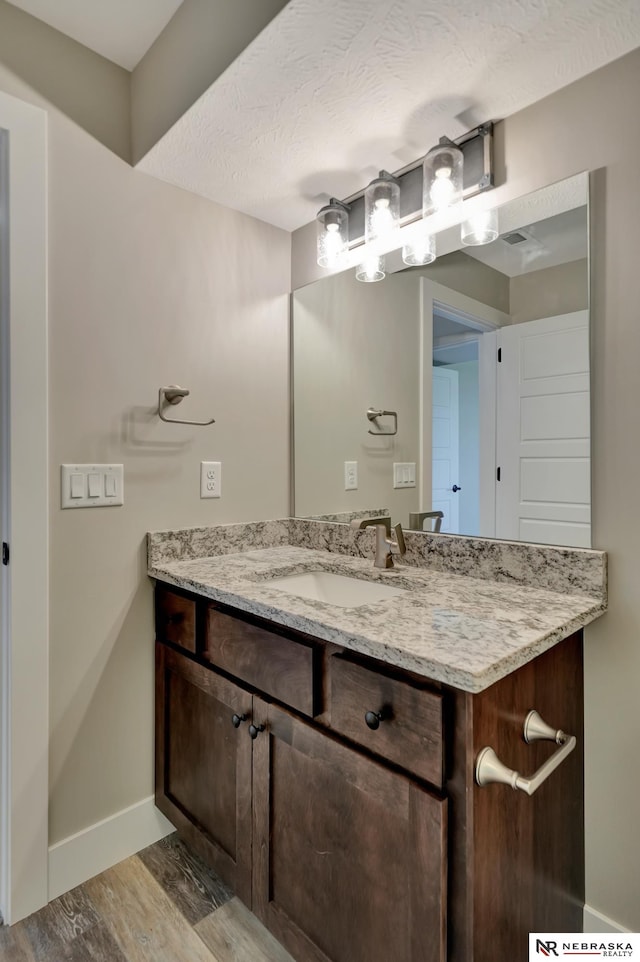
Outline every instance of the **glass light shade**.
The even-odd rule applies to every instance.
[[[461,240],[464,246],[479,246],[490,243],[499,237],[498,217],[498,213],[495,209],[477,213],[462,223],[461,228]]]
[[[428,216],[439,211],[455,207],[462,202],[463,188],[463,151],[446,138],[442,138],[440,144],[433,148],[426,154],[423,164],[423,216]]]
[[[430,264],[436,259],[436,247],[435,236],[426,233],[422,233],[411,242],[402,247],[402,259],[405,264],[409,266],[422,266]]]
[[[372,181],[365,190],[364,194],[365,202],[365,244],[382,248],[391,243],[400,223],[400,187],[397,181],[385,171],[381,171],[379,177]]]
[[[378,255],[372,252],[366,252],[363,260],[356,269],[356,278],[358,281],[372,283],[384,279],[385,275],[385,261],[384,256]]]
[[[339,266],[348,249],[349,232],[349,216],[347,207],[332,199],[330,203],[319,211],[316,218],[317,228],[317,262],[320,267],[327,268],[335,268]]]

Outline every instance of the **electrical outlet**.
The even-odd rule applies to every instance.
[[[200,498],[221,498],[221,462],[201,462],[200,483]]]
[[[358,486],[358,461],[344,461],[344,480],[345,490],[357,490]]]

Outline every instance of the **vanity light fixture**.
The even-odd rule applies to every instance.
[[[431,239],[438,232],[460,224],[465,217],[462,201],[493,188],[493,123],[486,122],[453,141],[445,136],[425,155],[392,174],[383,170],[369,185],[340,201],[334,198],[317,213],[317,257],[319,265],[330,270],[339,270],[358,265],[357,278],[370,282],[382,279],[385,273],[384,254],[403,247],[403,259],[409,266],[429,264],[436,258]],[[488,243],[491,238],[487,233],[485,241],[475,239],[486,235],[471,229],[466,232],[466,244]]]
[[[409,266],[422,266],[430,264],[436,259],[436,244],[435,235],[422,231],[413,239],[402,247],[402,259],[405,264]]]
[[[445,210],[455,208],[463,201],[463,178],[464,158],[463,151],[447,137],[442,137],[437,145],[429,150],[423,161],[423,216],[427,217],[434,213]]]
[[[398,180],[386,171],[382,170],[377,178],[368,185],[364,192],[365,208],[365,243],[372,251],[388,249],[400,225],[400,186]]]
[[[385,259],[383,255],[379,255],[374,252],[365,249],[365,255],[361,263],[356,269],[356,279],[362,282],[371,283],[383,280],[385,276]]]
[[[480,246],[493,242],[499,236],[498,217],[498,213],[496,209],[492,209],[484,211],[478,212],[461,224],[461,240],[463,245],[468,246]]]
[[[317,227],[317,262],[319,266],[330,269],[339,267],[341,260],[348,250],[349,234],[349,206],[332,197],[327,205],[318,212],[316,219]]]

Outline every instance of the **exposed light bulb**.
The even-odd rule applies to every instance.
[[[348,208],[340,202],[332,198],[329,204],[319,211],[316,219],[317,223],[317,261],[319,266],[328,269],[335,269],[340,267],[342,260],[348,249]]]
[[[394,246],[393,241],[400,223],[400,188],[398,182],[390,175],[381,170],[380,176],[370,183],[365,191],[365,242],[373,252],[383,253]]]
[[[435,236],[423,233],[402,247],[402,261],[409,266],[423,266],[432,263],[436,258],[436,253]]]
[[[370,283],[376,282],[385,278],[385,262],[384,257],[371,252],[367,252],[361,263],[356,269],[356,279],[361,282]]]
[[[433,207],[437,211],[444,210],[449,207],[455,192],[454,184],[451,179],[451,168],[440,168],[434,173],[436,174],[430,190],[430,195]]]
[[[334,268],[339,266],[341,257],[344,253],[344,244],[343,239],[340,235],[338,224],[327,224],[325,228],[326,232],[323,247],[323,252],[324,266],[328,268]]]
[[[433,148],[426,154],[423,164],[423,216],[427,217],[434,213],[454,208],[462,201],[463,187],[463,173],[464,159],[462,150],[447,138],[442,138],[439,144]]]
[[[371,226],[373,232],[378,240],[383,241],[387,239],[389,235],[397,226],[390,208],[390,202],[388,198],[380,198],[375,202]]]
[[[476,213],[461,224],[461,241],[466,246],[479,246],[493,242],[499,236],[498,217],[497,210],[489,210]]]

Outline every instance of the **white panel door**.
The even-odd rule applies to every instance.
[[[432,367],[432,505],[431,510],[441,510],[444,515],[441,528],[441,532],[459,533],[459,500],[461,493],[458,483],[459,459],[459,417],[458,372],[444,367]]]
[[[500,480],[496,482],[496,537],[583,547],[591,546],[590,513],[590,420],[588,311],[578,312],[505,327],[497,334],[502,359],[498,366],[497,393],[497,464],[500,469]]]

